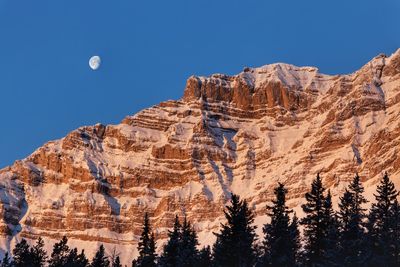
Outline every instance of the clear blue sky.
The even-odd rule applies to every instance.
[[[230,1],[215,0],[183,1],[89,0],[0,0],[0,167],[11,164],[14,160],[24,158],[48,140],[60,138],[76,127],[98,123],[115,124],[128,115],[164,100],[181,98],[187,77],[193,74],[207,75],[217,72],[231,74],[239,72],[246,66],[258,66],[279,61],[300,65],[314,65],[320,67],[321,72],[334,74],[352,72],[380,52],[390,54],[400,47],[400,2],[396,0],[302,0],[277,0],[273,1],[261,0]],[[91,71],[88,66],[89,57],[96,54],[102,57],[103,63],[99,71]]]

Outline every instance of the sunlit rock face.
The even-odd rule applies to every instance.
[[[211,243],[223,217],[223,207],[232,191],[247,199],[257,215],[258,232],[265,221],[265,208],[278,181],[285,183],[289,191],[289,204],[301,216],[300,205],[312,179],[320,171],[325,186],[331,189],[335,200],[357,171],[365,184],[367,197],[373,200],[372,193],[383,172],[387,171],[398,186],[400,175],[400,50],[390,56],[379,55],[353,74],[332,76],[319,73],[317,68],[278,64],[267,65],[259,68],[246,68],[236,76],[217,74],[208,77],[189,77],[181,100],[164,102],[126,118],[118,125],[98,125],[81,127],[59,140],[49,142],[29,156],[0,171],[0,231],[4,239],[4,249],[21,237],[33,239],[40,235],[50,244],[66,234],[74,245],[84,249],[91,255],[101,241],[110,251],[115,245],[126,263],[136,254],[136,247],[144,213],[149,213],[159,245],[163,241],[175,215],[186,216],[194,223],[202,245]]]

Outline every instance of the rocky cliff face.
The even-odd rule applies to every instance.
[[[371,196],[383,171],[388,171],[395,182],[400,186],[400,49],[391,56],[379,55],[353,74],[332,76],[319,73],[317,68],[278,64],[267,65],[259,68],[245,68],[240,74],[233,76],[215,74],[209,77],[189,77],[182,100],[164,102],[126,118],[118,125],[97,125],[78,128],[62,139],[47,143],[28,157],[0,171],[0,232],[3,236],[3,250],[20,237],[33,238],[39,235],[51,242],[66,234],[74,244],[92,253],[98,242],[106,243],[108,248],[117,247],[126,261],[134,255],[144,212],[149,212],[158,239],[162,241],[176,214],[185,215],[194,223],[203,245],[214,241],[212,232],[218,230],[223,208],[231,192],[237,193],[248,200],[257,214],[256,223],[261,226],[265,218],[265,207],[278,181],[285,183],[289,190],[289,205],[299,212],[303,197],[316,173],[320,171],[325,184],[337,198],[355,172],[359,173],[367,189],[366,195]]]

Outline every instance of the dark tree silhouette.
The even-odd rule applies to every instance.
[[[274,190],[275,198],[272,202],[273,206],[267,206],[268,213],[267,214],[271,219],[270,223],[264,225],[263,231],[265,236],[264,237],[263,247],[264,253],[262,266],[294,266],[296,263],[296,258],[298,246],[298,229],[294,229],[297,227],[297,217],[295,222],[292,226],[289,215],[293,212],[286,206],[286,195],[287,191],[283,184],[279,183],[277,187]]]
[[[330,264],[329,259],[330,256],[327,250],[329,245],[329,238],[330,230],[327,226],[329,225],[331,216],[332,215],[330,199],[327,200],[324,196],[324,189],[319,173],[311,185],[311,192],[306,193],[305,197],[307,202],[301,206],[306,216],[301,220],[301,224],[304,225],[304,233],[305,243],[303,264],[307,266],[326,266]]]
[[[159,265],[165,267],[169,266],[174,267],[172,266],[177,266],[178,260],[178,256],[180,243],[181,227],[178,216],[176,215],[174,224],[173,229],[172,231],[169,231],[168,236],[169,238],[166,245],[164,246],[162,255],[161,256],[159,261]]]
[[[255,226],[252,225],[254,221],[254,216],[249,208],[246,201],[241,201],[238,195],[232,194],[230,204],[224,211],[225,217],[227,221],[226,224],[221,224],[222,229],[220,233],[214,234],[217,236],[217,240],[213,248],[214,264],[221,267],[226,266],[234,267],[238,266],[245,267],[254,265],[256,258],[256,252],[253,244],[256,238],[255,233]]]
[[[114,247],[110,256],[111,266],[112,267],[117,267],[121,266],[119,254],[116,249],[115,247]]]
[[[12,267],[12,259],[10,257],[8,252],[6,252],[2,261],[1,262],[0,267]]]
[[[387,173],[386,173],[377,187],[376,194],[374,194],[376,202],[372,204],[371,209],[369,214],[368,231],[370,255],[368,263],[372,266],[390,266],[390,264],[394,259],[392,244],[393,232],[392,225],[393,215],[392,211],[395,204],[398,193],[392,181],[391,182]]]
[[[324,206],[324,218],[323,216],[324,229],[326,232],[325,238],[323,243],[324,247],[324,254],[323,260],[325,266],[338,266],[338,253],[339,243],[338,245],[339,237],[339,225],[336,213],[334,211],[332,205],[332,198],[329,190],[325,199]]]
[[[156,266],[156,256],[155,249],[156,249],[154,237],[153,233],[151,233],[151,228],[149,220],[148,213],[145,213],[142,233],[138,245],[139,256],[135,264],[139,267],[151,267]]]
[[[390,225],[392,236],[390,247],[391,247],[391,252],[390,263],[388,263],[392,266],[400,266],[400,205],[397,199],[396,199],[393,204],[391,208],[391,220]]]
[[[45,250],[44,249],[44,242],[42,238],[40,237],[39,237],[35,245],[30,249],[31,259],[33,266],[41,267],[45,266],[45,265],[47,261],[47,254]]]
[[[13,266],[18,267],[28,267],[33,266],[32,260],[32,256],[30,251],[30,247],[26,240],[22,238],[20,242],[16,244],[15,248],[13,250]]]
[[[75,261],[76,265],[74,266],[81,267],[85,267],[89,265],[89,262],[85,255],[84,250],[81,250],[81,252],[78,256]]]
[[[183,222],[181,231],[180,238],[178,253],[178,266],[186,267],[190,267],[195,266],[198,259],[198,254],[199,252],[197,248],[198,242],[197,235],[190,223],[188,222],[186,216]]]
[[[64,266],[67,267],[84,267],[88,266],[89,262],[84,253],[84,251],[83,249],[79,255],[78,252],[77,248],[73,248],[75,249],[71,249],[68,255],[66,262]]]
[[[109,259],[108,258],[105,254],[105,249],[103,245],[101,244],[94,257],[90,266],[93,267],[109,267],[110,263]]]
[[[114,260],[112,262],[112,267],[122,267],[121,263],[120,262],[120,257],[118,256],[116,256]]]
[[[362,207],[367,201],[363,196],[364,189],[360,181],[358,174],[357,173],[353,180],[345,191],[342,197],[340,197],[339,204],[339,213],[338,211],[339,225],[339,253],[340,257],[338,258],[343,266],[361,266],[365,265],[365,233],[364,229],[365,225],[364,220],[366,217],[365,211],[367,210]]]
[[[198,260],[196,264],[193,266],[200,267],[208,267],[212,266],[212,263],[211,250],[210,246],[207,246],[200,250],[198,257]]]
[[[298,265],[300,261],[301,251],[301,238],[299,228],[299,221],[296,214],[294,214],[291,223],[289,227],[291,238],[290,246],[288,246],[288,250],[291,251],[291,254],[294,254],[295,260],[295,265]]]
[[[63,237],[59,242],[54,244],[53,249],[51,256],[49,260],[49,267],[61,267],[65,266],[68,262],[70,251],[70,250],[67,244],[68,240],[67,236],[63,236]]]

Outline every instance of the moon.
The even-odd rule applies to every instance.
[[[89,65],[92,70],[96,70],[100,67],[101,63],[101,58],[98,56],[92,56],[89,60]]]

